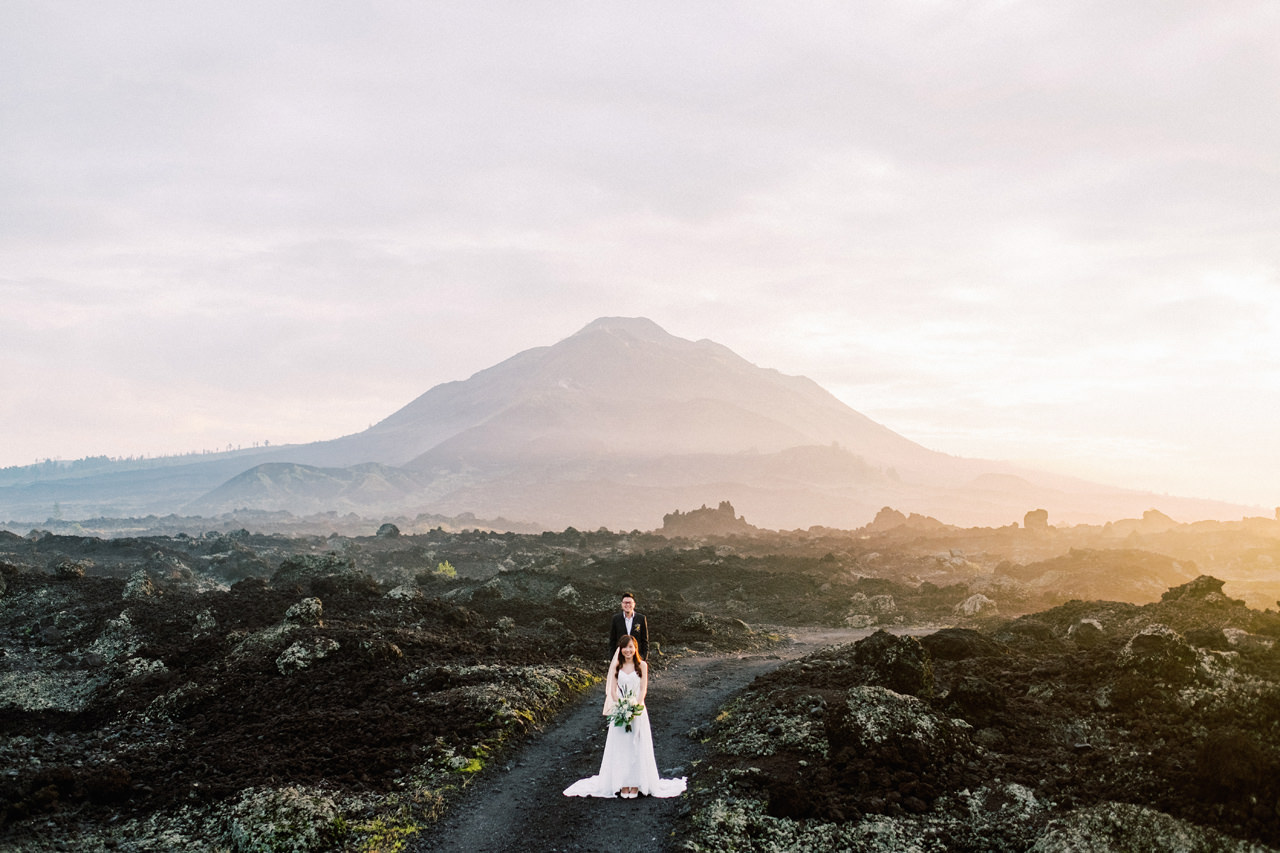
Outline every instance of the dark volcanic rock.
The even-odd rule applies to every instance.
[[[999,686],[988,680],[979,676],[962,675],[958,677],[947,692],[946,699],[948,711],[962,718],[976,727],[987,727],[1001,718],[1007,706],[1006,697]]]
[[[332,552],[322,555],[300,555],[286,558],[271,578],[271,585],[279,589],[292,589],[317,595],[326,595],[334,593],[356,593],[368,595],[378,595],[381,591],[376,580],[364,572],[356,569],[351,559]]]
[[[480,531],[452,535],[295,538],[247,534],[107,541],[84,537],[5,538],[0,546],[0,577],[5,587],[0,615],[0,787],[0,849],[26,852],[56,849],[369,849],[389,842],[378,826],[428,826],[470,777],[595,681],[617,589],[623,571],[646,597],[656,669],[694,643],[707,650],[750,649],[777,641],[733,616],[709,615],[697,622],[708,631],[682,629],[696,607],[658,593],[684,576],[682,560],[639,569],[597,563],[592,552],[615,554],[620,536],[594,533],[511,538]],[[745,582],[738,567],[706,567],[698,554],[689,575],[706,586]],[[244,566],[279,566],[268,583],[264,571],[226,585],[228,553]],[[692,584],[679,586],[715,615],[725,604]],[[447,561],[466,567],[469,577],[449,579],[429,570]],[[488,586],[502,595],[454,601],[447,596]],[[85,571],[57,571],[57,566],[81,562]]]
[[[899,636],[880,630],[869,637],[854,644],[852,657],[859,670],[860,681],[867,684],[877,684],[899,693],[915,696],[927,696],[933,693],[933,673],[929,657],[920,641],[911,636]]]
[[[1216,651],[1226,651],[1230,649],[1231,645],[1224,631],[1219,628],[1205,627],[1207,628],[1194,628],[1184,632],[1183,636],[1189,644],[1198,648]]]
[[[1222,591],[1225,582],[1210,576],[1202,575],[1193,580],[1180,586],[1171,588],[1162,595],[1161,600],[1166,602],[1191,601],[1214,604],[1243,605],[1243,601],[1228,598]]]
[[[58,576],[64,578],[75,578],[84,577],[87,572],[93,565],[92,561],[88,560],[75,560],[64,558],[57,561],[54,567],[54,573]]]
[[[692,538],[714,536],[748,535],[758,530],[737,515],[730,501],[721,501],[715,510],[704,505],[699,509],[683,512],[676,510],[663,516],[661,534],[668,537],[687,537]]]
[[[1259,792],[1275,786],[1274,781],[1280,774],[1280,756],[1274,748],[1268,749],[1259,740],[1255,733],[1231,727],[1208,733],[1197,753],[1195,763],[1195,773],[1205,797],[1216,802],[1228,802],[1242,798],[1253,798]]]
[[[1106,635],[1100,623],[1094,619],[1083,619],[1072,624],[1068,629],[1068,638],[1081,648],[1093,648],[1102,643]]]
[[[920,637],[919,642],[934,660],[963,661],[970,658],[1000,656],[1008,653],[1007,648],[989,637],[975,630],[966,628],[946,628]]]
[[[1021,618],[1005,625],[996,631],[996,636],[1006,643],[1022,644],[1027,643],[1054,643],[1057,639],[1052,627],[1044,622],[1031,618]]]
[[[75,831],[89,835],[82,849],[175,849],[200,839],[214,849],[254,849],[279,825],[297,828],[286,843],[316,849],[369,849],[431,824],[469,778],[553,714],[603,669],[601,643],[621,589],[636,590],[651,621],[652,667],[697,651],[761,649],[789,625],[842,626],[852,601],[894,601],[889,617],[910,624],[946,624],[981,560],[981,547],[921,553],[813,532],[685,547],[646,534],[573,531],[523,537],[478,530],[378,537],[366,521],[355,538],[240,533],[107,539],[44,534],[0,539],[0,845],[23,853],[76,846]],[[884,632],[779,667],[699,727],[711,753],[691,767],[689,852],[774,849],[1011,851],[1107,849],[1122,840],[1136,850],[1233,850],[1231,838],[1280,847],[1280,615],[1243,606],[1210,577],[1145,605],[1093,600],[1068,601],[1021,619],[978,622],[913,639]],[[1019,548],[1061,537],[1059,528],[1041,536],[1017,530]],[[86,560],[84,575],[55,571],[61,560]]]
[[[1251,611],[1219,595],[1220,585],[1210,579],[1193,582],[1141,608],[1114,602],[1075,602],[993,629],[1005,642],[978,631],[948,629],[919,638],[941,691],[923,700],[887,691],[857,652],[884,646],[863,643],[816,653],[763,678],[726,710],[729,719],[717,727],[708,781],[696,791],[686,850],[775,849],[1020,851],[1131,850],[1146,853],[1173,850],[1264,853],[1280,845],[1280,660],[1275,651],[1280,613]],[[816,700],[822,699],[825,751],[811,737],[770,738],[769,732],[801,732]],[[1226,637],[1231,650],[1213,650],[1190,643],[1188,637]],[[768,741],[767,751],[745,748]]]
[[[946,776],[963,767],[972,754],[971,728],[935,711],[925,701],[881,687],[855,687],[827,706],[823,721],[828,743],[829,778],[834,785],[848,789],[856,798],[849,811],[899,813],[903,811],[926,812],[947,785]]]
[[[1153,809],[1124,802],[1106,802],[1053,818],[1043,832],[1028,849],[1028,853],[1081,853],[1088,850],[1103,853],[1168,853],[1179,851],[1186,853],[1267,853],[1268,849],[1211,829],[1188,824]]]
[[[1198,659],[1194,649],[1180,634],[1165,625],[1152,624],[1133,635],[1121,650],[1117,660],[1120,666],[1152,678],[1176,684],[1187,683],[1195,679]]]

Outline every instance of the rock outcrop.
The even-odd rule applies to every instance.
[[[661,535],[672,538],[680,537],[687,538],[718,537],[737,535],[749,535],[757,530],[742,517],[738,517],[730,501],[721,501],[717,508],[711,509],[704,505],[698,509],[685,512],[678,510],[664,515]]]

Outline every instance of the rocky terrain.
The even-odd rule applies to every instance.
[[[1221,594],[1221,581],[1205,576],[1166,592],[1161,601],[1143,606],[1079,601],[979,631],[953,627],[911,638],[879,632],[864,640],[823,650],[758,679],[706,726],[714,754],[698,772],[682,849],[690,851],[847,850],[993,851],[1150,850],[1234,851],[1280,848],[1280,613],[1254,611]]]
[[[931,520],[887,517],[878,529],[667,538],[637,531],[531,533],[371,523],[348,517],[328,519],[331,532],[253,532],[223,524],[202,529],[175,519],[133,520],[124,535],[0,531],[0,848],[18,850],[395,850],[423,838],[480,777],[600,679],[606,622],[622,589],[634,590],[655,629],[655,673],[699,656],[766,651],[803,626],[892,631],[779,666],[697,727],[708,756],[691,770],[690,810],[671,844],[687,850],[862,849],[1082,850],[1078,839],[1112,838],[1118,849],[1280,849],[1277,740],[1280,616],[1232,597],[1233,586],[1203,575],[1191,530],[1158,533],[1183,551],[1146,550],[1142,533],[1025,528],[960,530]],[[1216,528],[1215,565],[1262,566],[1274,547],[1270,528],[1257,527],[1234,549]],[[1063,598],[1078,589],[1130,593],[1105,600]],[[1173,836],[1195,841],[1161,848]]]
[[[482,532],[401,537],[391,528],[364,538],[258,536],[243,534],[108,539],[0,534],[0,709],[0,845],[10,849],[377,849],[434,821],[454,793],[512,741],[546,720],[600,676],[610,616],[622,582],[643,582],[647,570],[606,563],[590,571],[591,538],[575,532],[526,538]],[[691,651],[748,648],[773,641],[736,618],[701,613],[675,593],[647,607],[655,622],[656,666]],[[625,547],[625,539],[609,534],[603,552]]]

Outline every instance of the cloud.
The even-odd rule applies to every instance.
[[[9,4],[0,9],[0,281],[5,465],[43,456],[323,438],[367,426],[438,382],[463,378],[524,348],[555,342],[600,315],[648,315],[677,335],[718,340],[755,363],[810,376],[888,426],[947,452],[1049,459],[1128,477],[1168,451],[1169,489],[1267,499],[1255,471],[1280,460],[1251,401],[1224,392],[1238,380],[1268,402],[1278,387],[1280,117],[1271,104],[1280,81],[1280,12],[1273,3],[1178,4],[878,3],[568,5],[231,4]],[[1250,464],[1213,454],[1224,441],[1255,449]]]

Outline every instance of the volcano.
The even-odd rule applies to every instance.
[[[653,529],[667,511],[729,501],[757,526],[778,529],[864,526],[886,505],[968,526],[1000,526],[1019,522],[1030,509],[1046,509],[1055,523],[1102,522],[1159,507],[1166,513],[1202,518],[1241,514],[1248,508],[1123,490],[992,461],[956,457],[924,447],[859,413],[809,379],[754,365],[717,342],[678,338],[648,319],[610,317],[596,320],[555,345],[525,350],[462,381],[439,384],[364,431],[336,439],[175,466],[142,477],[118,472],[43,485],[42,505],[83,506],[74,488],[119,511],[213,515],[244,508],[302,513],[336,512],[391,516],[472,514],[541,524],[549,528]]]

